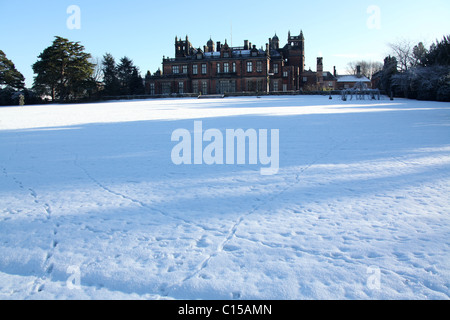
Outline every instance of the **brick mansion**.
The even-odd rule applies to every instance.
[[[305,71],[305,40],[302,30],[299,35],[294,36],[289,32],[285,46],[280,46],[280,40],[277,35],[269,39],[265,46],[260,48],[245,39],[242,47],[230,47],[226,40],[223,44],[210,39],[203,48],[194,48],[187,35],[185,39],[175,38],[175,58],[163,58],[163,68],[158,70],[154,75],[147,75],[145,82],[147,94],[154,95],[187,94],[220,94],[240,92],[254,92],[261,93],[299,91],[310,88],[315,90],[336,89],[338,80],[336,73],[323,72],[323,58],[317,58],[317,72]]]

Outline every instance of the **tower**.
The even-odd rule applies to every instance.
[[[275,32],[275,36],[271,39],[269,43],[271,48],[275,50],[278,50],[279,48],[279,39],[276,33]]]
[[[189,41],[188,36],[186,36],[185,40],[179,39],[177,38],[179,37],[175,37],[175,57],[178,58],[183,58],[188,56],[192,47],[190,42]]]
[[[299,68],[299,73],[304,72],[305,58],[305,45],[304,47],[305,39],[301,30],[300,35],[296,36],[292,36],[289,30],[288,37],[288,42],[287,47],[288,51],[287,56],[289,64]]]
[[[290,45],[292,47],[299,48],[300,50],[304,50],[304,38],[303,33],[301,30],[300,35],[296,36],[291,36],[291,34],[289,30],[288,37],[288,45]]]

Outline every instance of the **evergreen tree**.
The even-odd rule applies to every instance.
[[[71,42],[67,39],[60,37],[55,37],[53,44],[47,48],[39,55],[38,60],[33,66],[33,70],[36,75],[34,81],[34,88],[42,94],[51,95],[53,101],[57,98],[64,100],[75,99],[85,94],[87,89],[90,85],[93,72],[95,66],[89,61],[91,55],[84,52],[85,48],[78,42]]]
[[[120,92],[124,95],[128,95],[143,94],[144,90],[143,79],[139,72],[139,70],[134,64],[132,60],[127,57],[123,57],[120,61],[120,63],[117,68],[119,82],[120,84]]]
[[[445,36],[441,42],[437,42],[432,45],[426,57],[424,65],[426,66],[439,65],[443,65],[450,66],[450,35],[447,36]]]
[[[104,92],[106,95],[113,96],[120,94],[120,85],[118,76],[118,72],[115,60],[111,54],[108,53],[104,55],[102,63],[104,80]]]
[[[25,88],[25,82],[24,84],[25,79],[23,75],[17,70],[13,62],[7,58],[5,53],[0,49],[0,86],[8,86],[15,89],[19,90]]]
[[[140,75],[137,67],[135,67],[132,74],[130,85],[130,91],[132,95],[140,95],[144,94],[145,90],[144,85],[144,81],[141,75]]]
[[[426,58],[428,54],[428,50],[427,50],[422,42],[421,42],[413,48],[413,66],[415,66],[424,65],[426,61]]]
[[[121,94],[126,95],[130,95],[131,93],[131,84],[132,80],[133,72],[135,68],[132,60],[125,56],[121,59],[117,69],[118,69],[118,75],[120,86],[120,88]]]
[[[385,90],[386,92],[389,96],[393,95],[392,86],[392,77],[397,73],[397,69],[398,63],[396,58],[394,57],[389,56],[384,59],[384,64],[382,72],[380,85],[382,90]]]

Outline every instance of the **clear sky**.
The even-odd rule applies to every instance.
[[[335,65],[339,73],[345,73],[348,61],[363,60],[381,61],[390,53],[388,43],[407,38],[415,42],[423,41],[427,47],[434,41],[450,33],[450,0],[344,0],[340,1],[320,0],[309,1],[297,0],[220,1],[208,0],[182,1],[130,0],[124,1],[108,0],[24,0],[18,1],[0,0],[0,48],[24,75],[29,88],[32,84],[34,75],[31,66],[43,50],[51,44],[55,36],[61,36],[73,41],[79,41],[93,57],[101,58],[106,52],[110,53],[118,60],[125,55],[131,58],[144,75],[148,70],[154,73],[161,65],[163,56],[174,57],[174,36],[183,37],[188,36],[194,47],[203,47],[211,36],[214,41],[227,41],[235,46],[242,46],[245,39],[261,48],[276,31],[282,46],[286,43],[288,31],[297,36],[303,30],[306,41],[306,68],[316,70],[316,57],[323,56],[325,70],[332,71]],[[80,29],[68,29],[67,20],[73,15],[66,12],[71,4],[80,7]]]

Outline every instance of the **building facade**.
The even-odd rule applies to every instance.
[[[354,89],[370,89],[372,88],[372,84],[371,80],[364,76],[361,72],[361,67],[357,65],[357,71],[356,75],[348,75],[338,76],[337,79],[337,90]]]
[[[147,94],[158,95],[183,94],[187,93],[198,94],[219,94],[239,92],[256,92],[260,93],[297,91],[303,88],[302,76],[304,72],[305,58],[305,39],[302,32],[297,36],[292,36],[289,32],[286,44],[280,48],[280,41],[277,35],[270,39],[265,47],[259,49],[248,40],[244,41],[244,47],[230,47],[226,40],[224,44],[220,42],[214,43],[211,38],[203,48],[194,48],[187,37],[183,39],[175,38],[175,58],[163,58],[162,69],[157,71],[154,75],[148,75],[145,80]]]
[[[302,87],[304,91],[318,91],[335,90],[337,81],[336,68],[334,68],[334,72],[332,73],[328,71],[323,71],[323,58],[318,56],[317,63],[316,72],[309,70],[305,71],[302,75]]]

